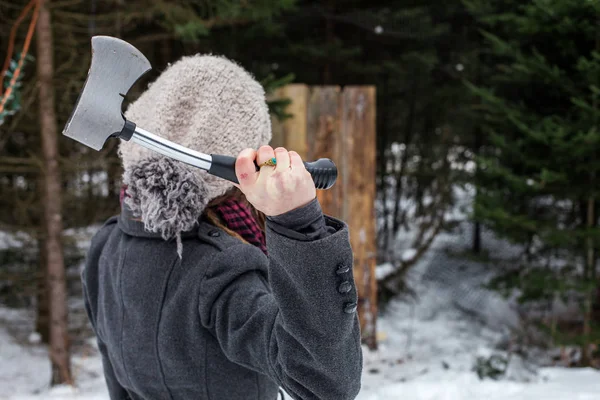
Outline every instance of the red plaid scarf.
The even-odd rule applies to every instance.
[[[258,247],[267,255],[265,235],[260,228],[249,207],[242,203],[232,199],[229,199],[219,204],[216,208],[217,212],[223,220],[228,228],[236,232],[246,241]]]
[[[223,220],[228,228],[237,233],[245,240],[249,243],[259,247],[267,255],[265,235],[260,228],[249,207],[243,203],[230,199],[220,203],[216,208],[216,211]],[[122,204],[125,197],[127,197],[126,190],[128,186],[122,185],[120,192],[120,203]]]

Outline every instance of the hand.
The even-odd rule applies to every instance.
[[[298,153],[279,147],[274,150],[269,146],[261,146],[258,151],[251,149],[245,149],[239,155],[236,161],[236,173],[239,183],[238,187],[245,195],[248,201],[258,210],[269,216],[279,215],[303,206],[311,202],[316,196],[316,189],[311,175],[306,169]],[[257,172],[253,160],[259,165],[274,157],[276,158],[276,166],[264,166]]]

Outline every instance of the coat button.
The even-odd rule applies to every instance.
[[[219,237],[220,235],[219,231],[215,230],[212,230],[208,232],[208,235],[211,237]]]
[[[352,287],[351,283],[347,281],[345,281],[341,283],[338,288],[339,293],[343,293],[341,294],[347,293],[351,291]]]
[[[336,271],[337,274],[342,274],[347,273],[350,269],[350,267],[346,265],[340,265]]]
[[[351,303],[346,303],[344,307],[344,312],[349,314],[354,313],[357,309],[357,303],[353,303],[355,302]]]

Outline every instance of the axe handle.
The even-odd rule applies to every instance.
[[[333,162],[327,158],[322,158],[312,162],[303,162],[306,168],[312,176],[314,182],[317,189],[328,189],[333,186],[337,178],[337,168]],[[213,154],[211,167],[208,172],[214,175],[228,180],[235,183],[239,183],[235,171],[235,166],[236,158],[231,156],[219,155]],[[259,168],[255,160],[255,167],[258,172]]]
[[[120,134],[119,137],[124,140],[130,140],[142,146],[171,158],[175,159],[207,171],[211,174],[238,184],[238,180],[235,171],[235,157],[214,154],[210,155],[192,150],[151,133],[127,121],[126,126]],[[314,182],[317,189],[328,189],[333,186],[337,178],[338,173],[336,165],[329,159],[325,158],[312,162],[303,162],[306,168],[312,176]],[[257,172],[259,169],[255,162]]]
[[[127,141],[129,135],[132,141],[142,146],[171,158],[181,161],[185,163],[209,171],[212,161],[211,156],[203,153],[192,150],[151,133],[143,129],[132,124],[134,129],[132,134],[127,135],[122,132],[119,137]]]

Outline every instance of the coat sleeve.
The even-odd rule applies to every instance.
[[[325,221],[331,234],[315,240],[305,241],[292,238],[272,229],[272,221],[267,221],[267,238],[268,258],[256,247],[243,244],[228,247],[215,256],[202,282],[199,308],[202,324],[215,335],[227,357],[232,361],[269,376],[295,399],[347,400],[355,398],[360,390],[362,355],[360,343],[360,331],[356,310],[357,295],[352,274],[352,254],[347,226],[341,221],[326,216]]]

